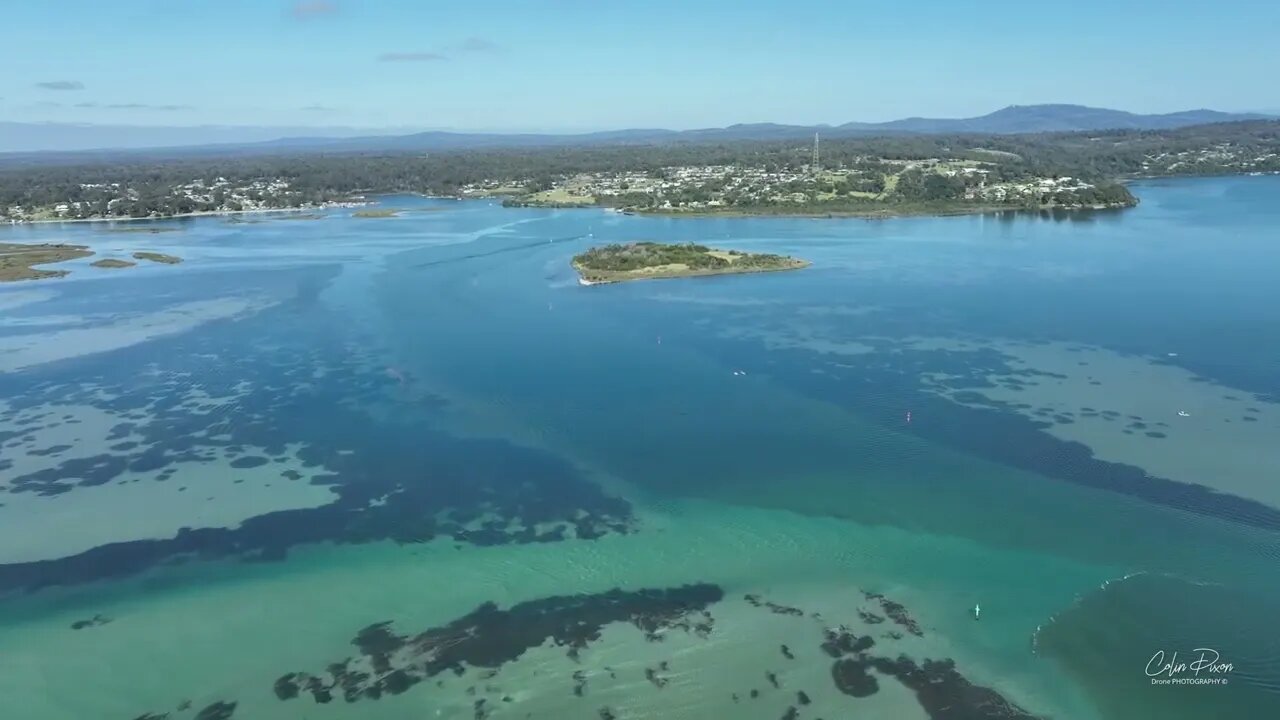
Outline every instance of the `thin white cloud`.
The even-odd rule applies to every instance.
[[[456,47],[456,52],[469,53],[492,53],[501,51],[501,47],[492,41],[481,37],[472,36],[466,39]]]
[[[83,90],[85,86],[82,82],[73,80],[60,80],[58,81],[46,81],[36,83],[36,87],[47,90],[64,91],[74,91]]]
[[[104,106],[109,109],[140,109],[166,111],[176,111],[193,109],[192,106],[176,104],[159,104],[137,103],[118,103]]]
[[[290,14],[296,19],[305,20],[336,13],[338,9],[336,4],[327,0],[308,0],[294,3],[290,10]]]
[[[128,103],[115,103],[103,104],[96,102],[79,102],[70,107],[81,109],[99,108],[113,110],[143,110],[174,111],[189,110],[194,109],[191,105],[170,104]],[[63,106],[60,104],[46,104],[46,106]]]
[[[381,62],[435,62],[448,60],[448,57],[440,53],[426,51],[428,52],[391,52],[380,55],[378,59]]]

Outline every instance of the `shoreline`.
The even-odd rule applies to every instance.
[[[40,220],[9,220],[8,225],[30,225],[76,223],[129,223],[146,222],[146,220],[172,220],[186,218],[213,218],[222,215],[250,215],[272,213],[305,213],[309,210],[331,210],[337,208],[361,208],[370,202],[333,202],[333,204],[311,205],[304,208],[264,208],[253,210],[198,210],[193,213],[180,213],[176,215],[149,215],[145,218],[120,217],[116,218],[64,218]]]
[[[758,267],[735,269],[731,268],[719,269],[691,270],[686,272],[666,273],[637,273],[633,275],[602,279],[588,279],[582,275],[583,271],[575,262],[572,267],[579,275],[578,281],[580,286],[590,286],[625,283],[635,281],[688,278],[790,271],[806,269],[812,266],[812,262],[805,260],[796,259],[793,263],[786,266],[772,267]]]
[[[1139,202],[1132,205],[1062,206],[1050,206],[1033,208],[985,205],[969,207],[902,209],[892,208],[879,208],[863,210],[850,210],[775,212],[747,209],[713,210],[647,210],[643,209],[625,210],[614,207],[594,205],[518,205],[508,207],[564,210],[593,209],[638,216],[673,218],[793,218],[816,219],[854,219],[877,220],[916,217],[953,217],[973,215],[1064,213],[1070,214],[1127,210],[1136,207]]]
[[[769,211],[748,208],[719,210],[711,209],[681,210],[646,209],[627,209],[609,206],[578,204],[531,204],[503,205],[508,208],[549,209],[558,210],[592,209],[637,216],[706,218],[723,217],[834,219],[848,218],[874,220],[909,217],[950,217],[972,215],[1062,213],[1079,213],[1127,210],[1137,206],[1140,200],[1132,205],[1050,206],[1033,208],[997,205],[986,205],[931,208],[902,208],[882,207],[859,210],[823,210]],[[117,217],[69,218],[30,220],[10,220],[1,224],[13,226],[47,224],[161,221],[177,219],[316,211],[362,207],[378,203],[365,200],[357,202],[338,202],[298,207],[203,211],[170,215],[139,217],[122,216]],[[408,195],[437,200],[492,200],[493,197],[470,197],[401,192],[383,196]],[[1133,178],[1129,181],[1158,179],[1163,176],[1148,178]]]
[[[873,208],[828,210],[773,208],[769,210],[746,208],[680,210],[648,209],[635,209],[593,204],[520,203],[512,204],[503,203],[504,208],[559,210],[593,209],[628,215],[656,217],[723,218],[757,218],[854,219],[877,220],[911,217],[951,217],[973,215],[1064,213],[1068,214],[1126,210],[1137,206],[1142,201],[1137,197],[1132,205],[1048,206],[1031,208],[1018,206],[985,204],[970,206],[960,205],[945,207],[877,207]],[[377,205],[379,201],[367,199],[361,201],[335,202],[312,206],[242,210],[220,210],[145,217],[106,217],[0,221],[10,226],[45,224],[156,221],[191,218],[316,211]],[[434,200],[479,201],[514,197],[501,195],[485,196],[438,195],[408,191],[390,193],[370,193],[366,198],[381,198],[405,195]],[[1125,183],[1176,177],[1191,176],[1152,176],[1124,178]]]
[[[1024,214],[1093,212],[1132,209],[1135,205],[1061,206],[1048,206],[1032,208],[1013,206],[991,205],[926,208],[879,208],[863,210],[802,211],[796,212],[768,212],[748,209],[719,211],[715,210],[633,210],[636,215],[671,217],[769,217],[823,219],[858,218],[863,219],[884,219],[910,217],[945,217],[1011,213]]]

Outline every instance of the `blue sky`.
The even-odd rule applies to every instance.
[[[1280,2],[1237,0],[1189,5],[1175,0],[1077,0],[1073,2],[916,0],[910,3],[725,0],[487,0],[42,0],[7,0],[0,14],[0,121],[44,121],[157,125],[268,125],[442,128],[481,130],[573,130],[630,127],[691,128],[744,122],[833,123],[912,116],[971,116],[1012,104],[1073,102],[1149,113],[1204,107],[1226,110],[1280,110],[1280,44],[1272,35],[1280,23]]]

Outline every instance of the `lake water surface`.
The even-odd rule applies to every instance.
[[[1134,187],[1143,203],[1133,211],[1056,217],[1017,215],[881,220],[641,217],[586,210],[505,209],[491,202],[384,198],[400,217],[360,220],[349,211],[2,228],[0,242],[82,242],[106,258],[149,249],[182,256],[184,263],[102,271],[75,260],[67,278],[0,286],[0,716],[7,718],[643,718],[1280,718],[1280,244],[1280,177],[1154,181]],[[804,271],[580,287],[568,259],[592,244],[647,239],[793,254],[814,262]],[[1217,667],[1180,668],[1212,653]]]

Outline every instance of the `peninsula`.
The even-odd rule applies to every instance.
[[[621,282],[631,280],[671,278],[791,270],[800,269],[811,265],[808,261],[781,255],[749,253],[736,250],[721,250],[695,244],[666,244],[651,242],[634,242],[623,244],[614,244],[593,248],[574,257],[571,264],[579,274],[581,284],[588,285]]]
[[[624,212],[676,215],[755,215],[844,216],[950,215],[1009,210],[1073,210],[1126,208],[1137,204],[1137,200],[1123,184],[1102,180],[1086,181],[1070,175],[1051,175],[1030,171],[1012,171],[980,153],[977,159],[961,157],[913,159],[854,158],[849,164],[827,168],[811,165],[769,167],[747,164],[669,166],[647,171],[598,171],[557,178],[551,189],[505,198],[507,206],[538,207],[607,207]]]
[[[0,282],[47,278],[61,277],[67,274],[67,270],[48,270],[38,269],[32,266],[86,257],[93,254],[87,247],[78,245],[54,244],[29,245],[25,244],[0,243]]]

